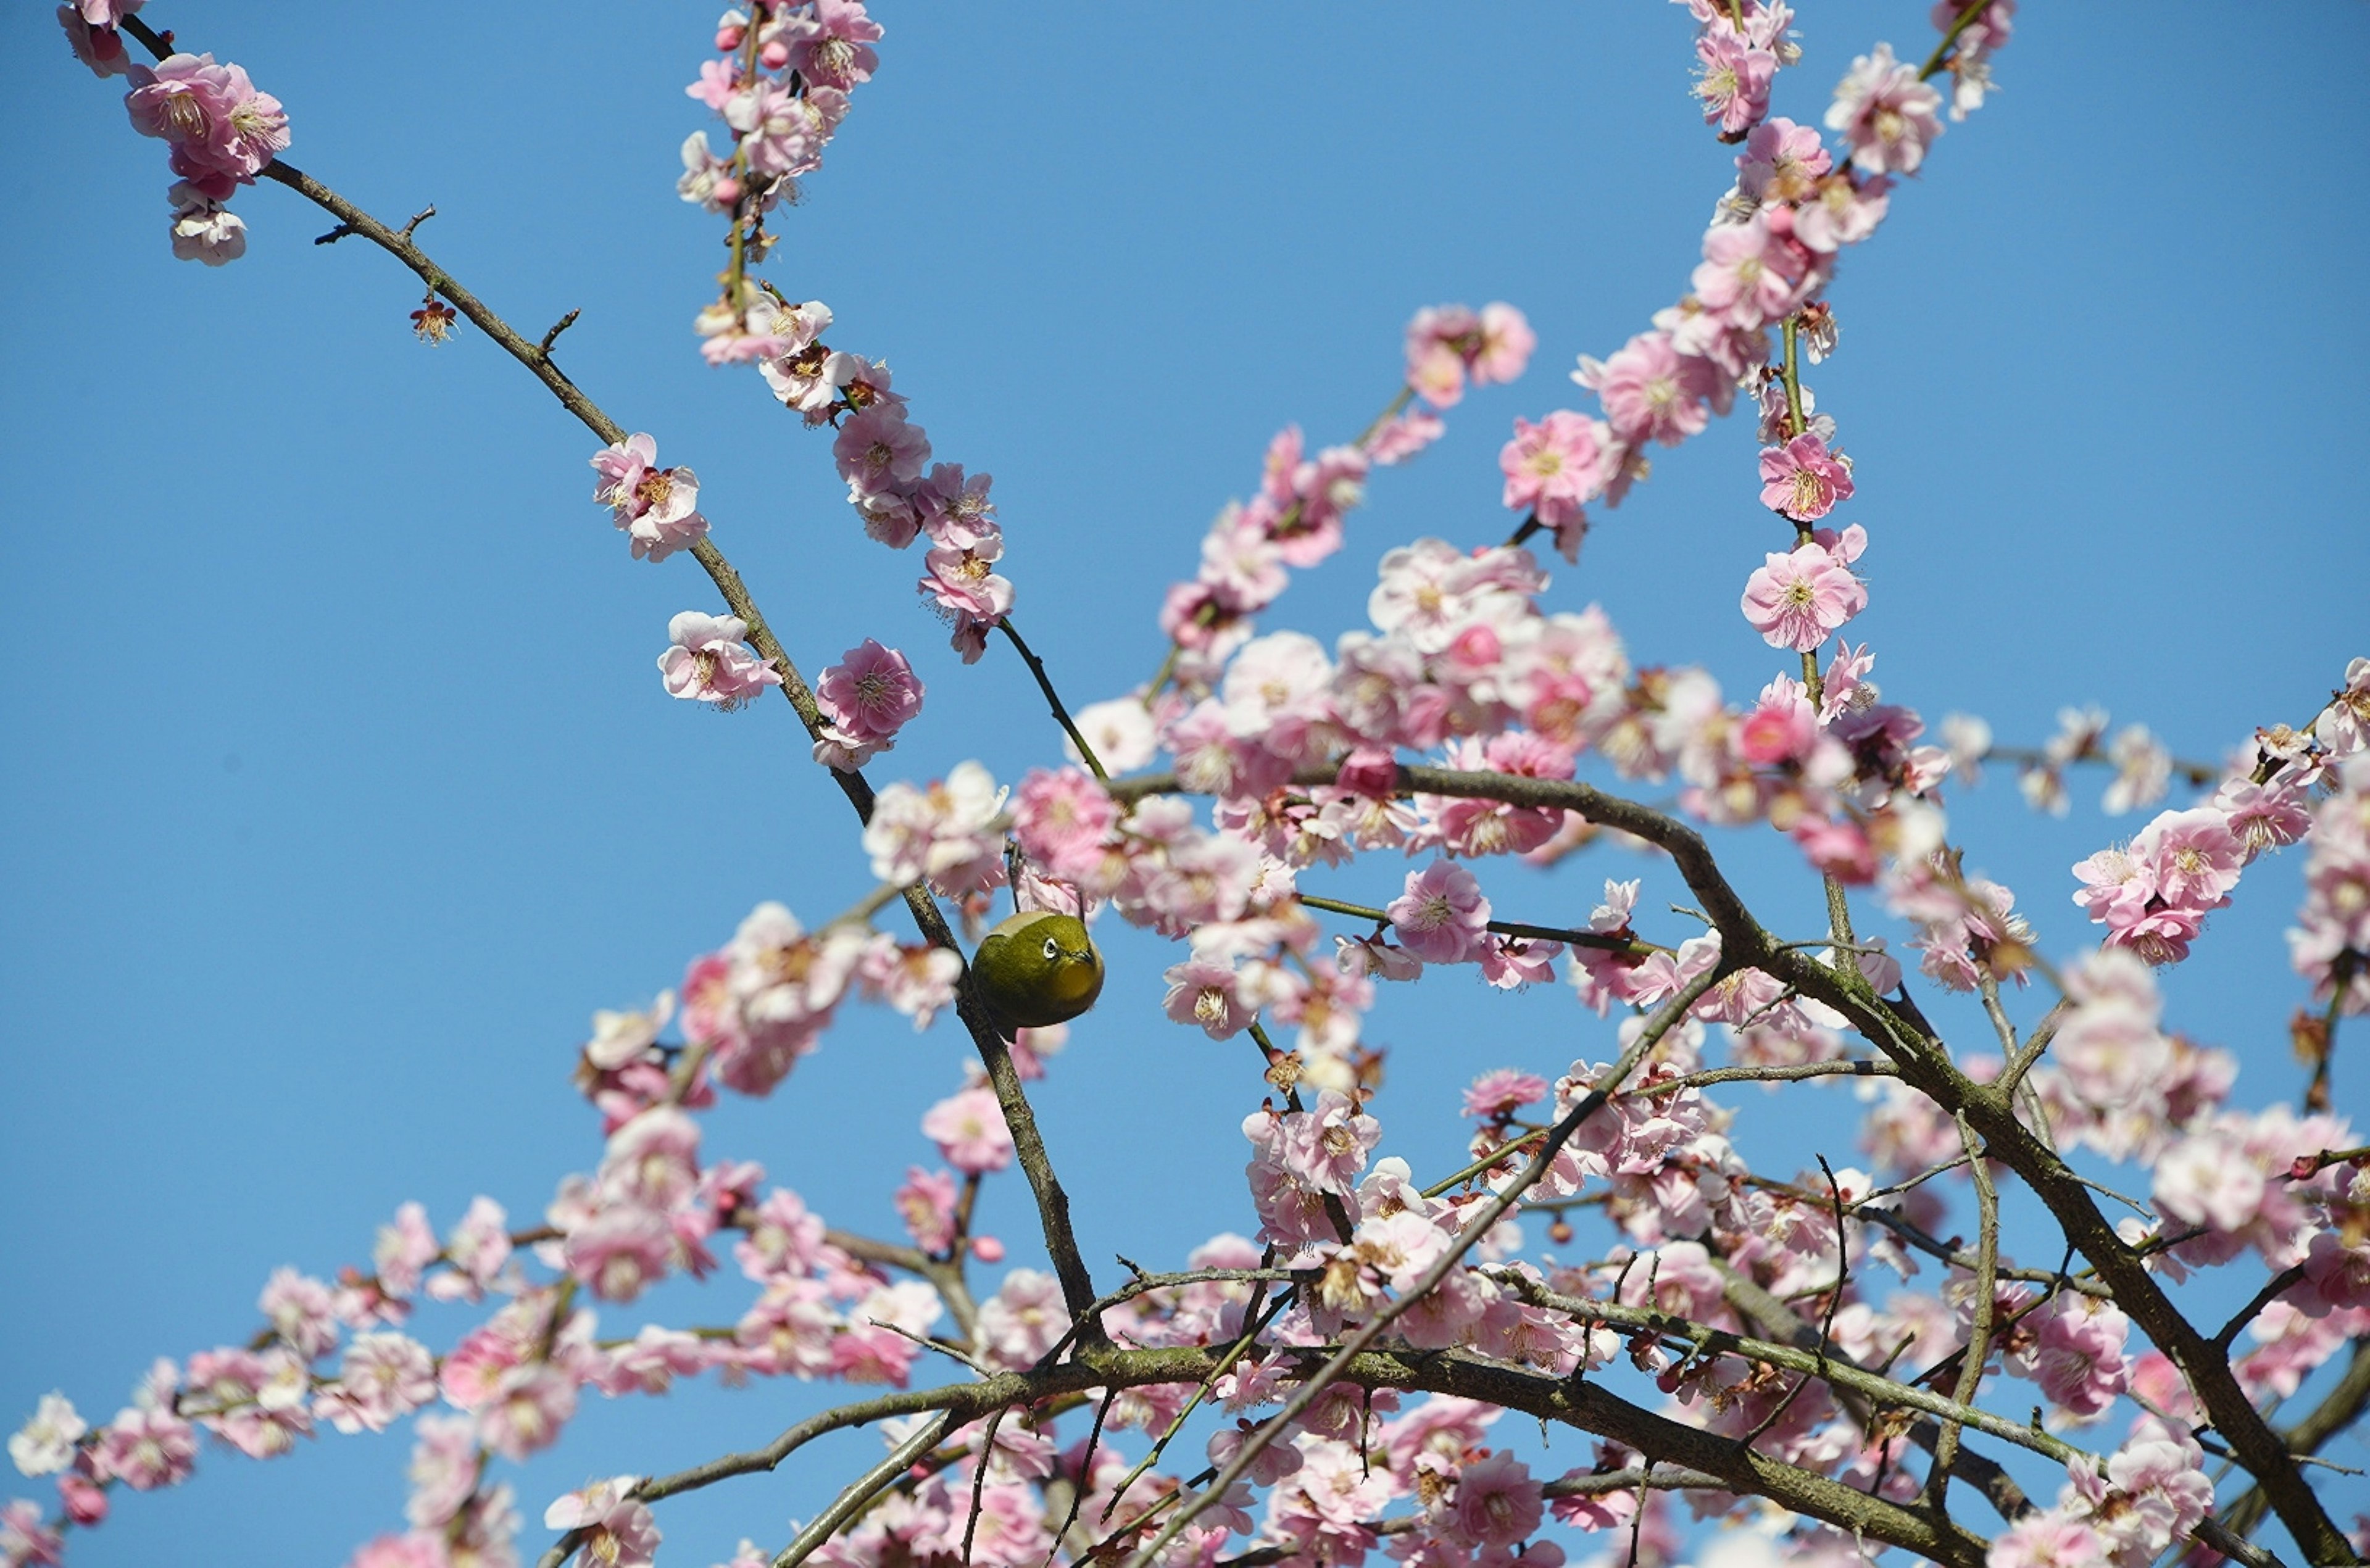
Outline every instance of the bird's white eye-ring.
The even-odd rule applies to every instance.
[[[1048,937],[1043,944],[1043,957],[1050,962],[1055,960],[1061,952],[1054,938]]]

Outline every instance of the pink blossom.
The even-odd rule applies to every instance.
[[[1006,795],[983,766],[969,761],[958,764],[944,780],[921,787],[899,780],[883,787],[877,797],[873,816],[862,838],[877,879],[901,885],[926,878],[946,888],[966,891],[996,884],[1003,876],[1001,830],[995,825]]]
[[[1691,284],[1703,307],[1746,331],[1756,331],[1792,307],[1805,262],[1788,239],[1774,235],[1764,214],[1745,223],[1716,225],[1706,234],[1702,249],[1704,259],[1692,274]]]
[[[1620,441],[1634,448],[1651,440],[1671,447],[1705,429],[1719,372],[1707,360],[1676,351],[1670,334],[1660,330],[1637,335],[1609,359],[1599,363],[1583,358],[1572,379],[1597,392],[1612,430]]]
[[[915,1243],[926,1253],[936,1254],[946,1253],[954,1243],[958,1186],[955,1178],[946,1171],[930,1172],[913,1165],[892,1200]]]
[[[229,195],[228,184],[212,184],[210,178],[245,183],[290,144],[287,119],[278,99],[256,90],[244,70],[236,64],[216,64],[212,54],[176,53],[153,67],[134,62],[127,72],[134,86],[125,99],[134,130],[172,143],[174,170],[220,200]]]
[[[1242,995],[1241,976],[1232,964],[1207,957],[1197,957],[1167,969],[1163,977],[1168,987],[1163,1009],[1175,1023],[1198,1024],[1213,1039],[1225,1039],[1239,1033],[1258,1017],[1258,1000]]]
[[[425,1346],[399,1333],[368,1333],[356,1335],[342,1359],[337,1381],[321,1389],[316,1403],[316,1412],[340,1432],[380,1431],[437,1397],[435,1361]]]
[[[2268,1193],[2264,1174],[2242,1150],[2219,1131],[2206,1131],[2183,1138],[2156,1164],[2153,1195],[2165,1214],[2192,1224],[2204,1224],[2226,1232],[2238,1231],[2257,1218]]]
[[[2149,865],[2158,895],[2170,904],[2196,909],[2215,908],[2238,882],[2245,854],[2221,813],[2208,807],[2160,814],[2133,840],[2133,857]]]
[[[2130,1320],[2111,1303],[2068,1293],[2042,1310],[2029,1324],[2039,1339],[2029,1356],[2032,1375],[2045,1397],[2078,1420],[2093,1420],[2104,1414],[2129,1383],[2129,1367],[2123,1354]]]
[[[1024,779],[1013,801],[1014,833],[1027,853],[1053,875],[1076,879],[1090,874],[1100,862],[1104,841],[1119,820],[1119,810],[1100,784],[1081,767],[1056,771],[1032,770]]]
[[[935,464],[927,477],[915,486],[911,498],[918,509],[921,526],[938,546],[965,550],[1001,533],[990,495],[994,475],[984,473],[966,476],[962,464]]]
[[[195,1429],[167,1408],[134,1408],[123,1409],[101,1433],[91,1455],[96,1474],[101,1481],[119,1481],[133,1489],[144,1491],[179,1482],[190,1473],[198,1448]]]
[[[274,1271],[257,1304],[282,1342],[307,1360],[317,1358],[335,1346],[339,1331],[333,1294],[326,1284],[285,1267]]]
[[[1835,553],[1814,541],[1785,554],[1768,553],[1765,566],[1752,573],[1741,602],[1744,616],[1770,646],[1803,651],[1815,650],[1827,637],[1867,606],[1867,588]]]
[[[889,740],[921,710],[924,686],[903,654],[869,638],[844,655],[842,663],[826,668],[814,689],[819,703],[837,728],[860,741]]]
[[[675,697],[715,704],[726,712],[743,705],[768,687],[781,685],[782,676],[742,643],[749,628],[740,618],[685,611],[673,617],[668,627],[672,647],[656,660],[668,692]]]
[[[1522,311],[1504,302],[1493,302],[1482,307],[1478,320],[1478,341],[1468,356],[1468,370],[1474,385],[1510,383],[1522,375],[1537,340]]]
[[[842,90],[869,80],[879,65],[878,52],[869,46],[883,37],[882,26],[869,17],[863,0],[817,0],[811,15],[793,15],[787,23],[784,35],[789,45],[788,62],[809,81]]]
[[[1888,43],[1879,43],[1871,54],[1857,58],[1851,70],[1839,84],[1824,121],[1829,130],[1841,132],[1852,149],[1852,164],[1866,175],[1915,174],[1920,166],[1927,148],[1942,132],[1936,112],[1941,102],[1939,92],[1918,80],[1916,66],[1896,61]]]
[[[1426,410],[1416,407],[1387,421],[1366,441],[1365,451],[1371,462],[1378,465],[1395,465],[1405,463],[1439,439],[1444,431],[1444,421]]]
[[[980,1174],[1007,1168],[1015,1150],[995,1093],[984,1085],[968,1089],[938,1103],[926,1113],[921,1123],[924,1134],[938,1145],[943,1157],[958,1170],[968,1174]]]
[[[57,1484],[63,1511],[68,1520],[78,1526],[90,1528],[104,1522],[110,1510],[106,1490],[85,1474],[72,1473],[61,1477]]]
[[[996,1294],[980,1304],[977,1320],[980,1340],[995,1364],[1014,1369],[1025,1368],[1042,1357],[1059,1340],[1069,1322],[1058,1283],[1052,1276],[1030,1269],[1016,1269],[1007,1274]]]
[[[61,5],[55,13],[75,56],[100,78],[128,74],[130,63],[120,35],[112,25],[94,25],[75,5]]]
[[[565,1494],[548,1506],[543,1520],[548,1529],[580,1531],[581,1568],[650,1568],[661,1536],[649,1507],[629,1495],[641,1478],[623,1474]]]
[[[1760,455],[1763,503],[1796,522],[1812,522],[1826,516],[1835,506],[1854,494],[1849,466],[1829,452],[1817,435],[1804,432],[1781,446],[1765,448]]]
[[[1419,873],[1409,873],[1403,895],[1386,907],[1395,931],[1405,949],[1428,963],[1465,962],[1478,954],[1491,906],[1471,873],[1443,859]]]
[[[1554,528],[1579,519],[1582,504],[1602,491],[1601,461],[1605,446],[1599,423],[1569,410],[1555,410],[1536,424],[1518,417],[1514,421],[1515,436],[1501,450],[1500,465],[1506,477],[1502,498],[1509,510],[1536,512],[1541,522]]]
[[[1817,130],[1778,117],[1753,128],[1737,157],[1739,192],[1752,201],[1798,203],[1813,193],[1819,178],[1829,172],[1832,163]]]
[[[412,1296],[419,1288],[421,1272],[441,1250],[421,1205],[415,1201],[400,1205],[392,1223],[379,1229],[374,1249],[374,1262],[380,1285],[390,1296]]]
[[[543,1362],[529,1362],[503,1371],[493,1382],[488,1399],[476,1409],[478,1436],[489,1448],[507,1459],[517,1460],[555,1442],[566,1422],[574,1414],[578,1401],[576,1379],[558,1368]]]
[[[1456,1474],[1454,1518],[1457,1532],[1467,1539],[1487,1547],[1509,1547],[1522,1540],[1538,1527],[1545,1512],[1541,1491],[1524,1464],[1511,1452],[1500,1450],[1464,1467]]]
[[[1859,243],[1871,235],[1889,212],[1890,178],[1879,177],[1858,181],[1839,172],[1821,177],[1812,197],[1794,211],[1793,235],[1807,250],[1828,257],[1844,246]]]
[[[633,557],[659,561],[706,534],[708,522],[696,510],[698,479],[689,467],[656,468],[655,441],[646,433],[638,433],[596,453],[591,461],[597,475],[594,501],[612,507],[615,524],[628,534]]]
[[[1541,1100],[1549,1089],[1547,1082],[1536,1075],[1501,1068],[1480,1075],[1463,1093],[1463,1114],[1467,1116],[1488,1119],[1508,1116],[1522,1106]]]
[[[922,428],[908,423],[903,406],[881,402],[853,416],[842,423],[833,449],[839,471],[856,494],[899,488],[917,481],[930,456],[930,445]]]
[[[602,1299],[622,1302],[634,1300],[645,1288],[663,1278],[675,1256],[675,1235],[664,1214],[628,1201],[600,1210],[587,1222],[570,1231],[565,1246],[568,1269]]]
[[[2026,1515],[1993,1540],[1986,1557],[1986,1568],[2100,1568],[2110,1560],[2106,1542],[2091,1528],[2057,1512],[2035,1512]]]
[[[51,1568],[63,1562],[62,1532],[45,1523],[39,1505],[28,1499],[15,1499],[0,1508],[0,1562],[10,1568]]]
[[[1696,48],[1700,64],[1696,92],[1702,102],[1705,123],[1718,126],[1723,140],[1737,141],[1766,115],[1772,81],[1779,63],[1777,55],[1766,49],[1750,47],[1731,30],[1708,31],[1698,37]]]

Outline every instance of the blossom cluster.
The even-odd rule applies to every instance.
[[[2358,800],[2370,737],[2358,715],[2370,705],[2370,658],[2353,659],[2344,686],[2307,730],[2260,730],[2248,754],[2201,806],[2161,812],[2127,842],[2100,850],[2072,868],[2083,885],[2073,899],[2106,929],[2106,940],[2158,965],[2185,959],[2208,914],[2227,904],[2245,867],[2261,854],[2303,840],[2315,827],[2314,795],[2322,789],[2336,791],[2336,799],[2320,807],[2328,832],[2316,834],[2307,881],[2315,889],[2294,943],[2298,967],[2328,995],[2332,967],[2348,953],[2370,953],[2370,926],[2363,923],[2358,896],[2364,868],[2344,825],[2360,815],[2341,803]]]
[[[291,144],[287,118],[280,100],[257,89],[244,69],[235,63],[217,63],[212,54],[173,53],[153,66],[130,59],[119,29],[144,0],[75,0],[58,8],[57,17],[76,57],[100,77],[122,74],[132,82],[125,100],[133,130],[169,143],[169,167],[177,178],[168,190],[171,248],[177,258],[219,267],[245,254],[245,224],[226,208],[231,196]]]
[[[677,189],[685,200],[735,219],[737,245],[763,251],[762,217],[780,203],[797,200],[796,179],[821,166],[823,152],[848,111],[850,91],[871,78],[880,63],[874,45],[884,30],[868,16],[864,0],[753,0],[749,9],[731,8],[720,17],[714,38],[716,57],[706,61],[685,93],[715,112],[730,130],[732,145],[729,157],[712,151],[706,131],[694,132],[681,149],[685,170]]]

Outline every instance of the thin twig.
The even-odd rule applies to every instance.
[[[1971,1405],[1984,1375],[1996,1304],[1996,1294],[1998,1245],[1998,1197],[1975,1133],[1963,1110],[1955,1117],[1975,1185],[1979,1208],[1979,1233],[1970,1336],[1959,1369],[1950,1402],[1963,1408]],[[1945,1509],[1948,1483],[1960,1444],[1962,1422],[1957,1416],[1947,1416],[1936,1445],[1925,1490],[1927,1505],[1939,1512]]]

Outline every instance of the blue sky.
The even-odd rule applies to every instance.
[[[250,253],[223,270],[174,262],[165,246],[164,154],[66,54],[43,6],[0,17],[0,63],[16,121],[0,389],[21,487],[0,595],[0,980],[2,1426],[55,1386],[103,1419],[147,1361],[245,1337],[272,1266],[331,1273],[407,1197],[447,1225],[478,1191],[527,1216],[599,1146],[565,1079],[590,1011],[646,1001],[765,897],[824,918],[869,884],[850,817],[779,704],[721,717],[666,699],[652,665],[674,611],[718,608],[692,563],[635,564],[589,497],[591,438],[480,337],[429,352],[408,335],[417,282],[275,186],[240,195]],[[1298,580],[1269,622],[1330,638],[1361,624],[1375,557],[1408,538],[1501,535],[1496,452],[1513,417],[1576,405],[1572,356],[1611,351],[1681,290],[1731,162],[1691,111],[1685,13],[1664,6],[935,6],[891,2],[882,64],[783,231],[771,277],[838,313],[834,342],[890,360],[942,458],[995,472],[1022,625],[1074,704],[1123,691],[1159,663],[1156,602],[1283,424],[1347,440],[1396,386],[1400,326],[1420,304],[1512,300],[1541,339],[1529,376],[1467,398],[1439,447],[1378,479],[1342,553]],[[2034,6],[2019,22],[1992,104],[1948,133],[1834,289],[1843,351],[1812,378],[1858,464],[1877,673],[1890,701],[1987,715],[2006,743],[2040,741],[2061,704],[2094,701],[2208,760],[2263,723],[2305,717],[2370,640],[2362,491],[2365,143],[2352,96],[2301,88],[2370,44],[2370,13],[2338,0],[2271,8]],[[1058,749],[1017,660],[958,664],[895,560],[859,534],[820,439],[781,417],[752,373],[705,368],[689,322],[709,295],[719,228],[671,190],[713,16],[704,6],[581,5],[564,21],[454,3],[367,13],[156,0],[147,16],[248,70],[290,109],[294,163],[390,221],[434,201],[431,253],[529,334],[581,307],[560,362],[613,415],[699,472],[716,533],[810,676],[868,635],[911,650],[930,688],[924,716],[873,776],[928,778],[972,756],[1009,780]],[[1041,1096],[1091,1263],[1174,1261],[1213,1231],[1250,1227],[1237,1123],[1261,1093],[1252,1055],[1159,1018],[1161,944],[1117,933],[1106,998]],[[1697,661],[1745,694],[1778,667],[1734,606],[1774,528],[1756,502],[1752,429],[1732,420],[1674,453],[1554,579],[1550,608],[1604,603],[1641,663]],[[708,1150],[759,1160],[836,1223],[884,1231],[924,1107],[960,1079],[963,1037],[856,1013],[777,1096],[717,1113]],[[399,1518],[404,1439],[327,1439],[270,1468],[211,1452],[194,1486],[125,1502],[78,1562],[329,1562]],[[1386,1142],[1426,1169],[1455,1162],[1454,1089],[1488,1066],[1553,1071],[1610,1041],[1559,988],[1503,1001],[1452,972],[1390,998],[1370,1032],[1392,1047]],[[2180,1027],[2240,1053],[2242,1104],[2294,1094],[2283,930],[2299,888],[2295,858],[2258,869],[2169,991]],[[674,1467],[784,1426],[817,1391],[768,1388],[592,1407],[569,1444],[518,1478],[529,1511],[588,1474]],[[2138,822],[2031,818],[2004,777],[1952,807],[1970,865],[2014,887],[2058,955],[2085,943],[2065,866]],[[852,1437],[783,1473],[670,1508],[670,1555],[705,1562],[814,1509],[871,1441]],[[1932,43],[1922,5],[1808,6],[1777,110],[1813,121],[1852,55],[1886,38],[1913,56]],[[1487,880],[1518,919],[1582,919],[1605,875],[1648,875],[1648,909],[1680,895],[1667,874],[1606,853]],[[1846,1106],[1809,1093],[1740,1118],[1740,1144],[1783,1171],[1851,1150]],[[1739,877],[1776,923],[1814,928],[1819,905],[1783,845],[1737,837]],[[987,1225],[1029,1256],[1026,1193],[1008,1178],[986,1198]],[[731,1283],[652,1299],[679,1322],[736,1314]],[[1309,887],[1352,898],[1388,893],[1405,868],[1376,861]],[[2370,1105],[2352,1051],[2338,1062],[2339,1107]]]

